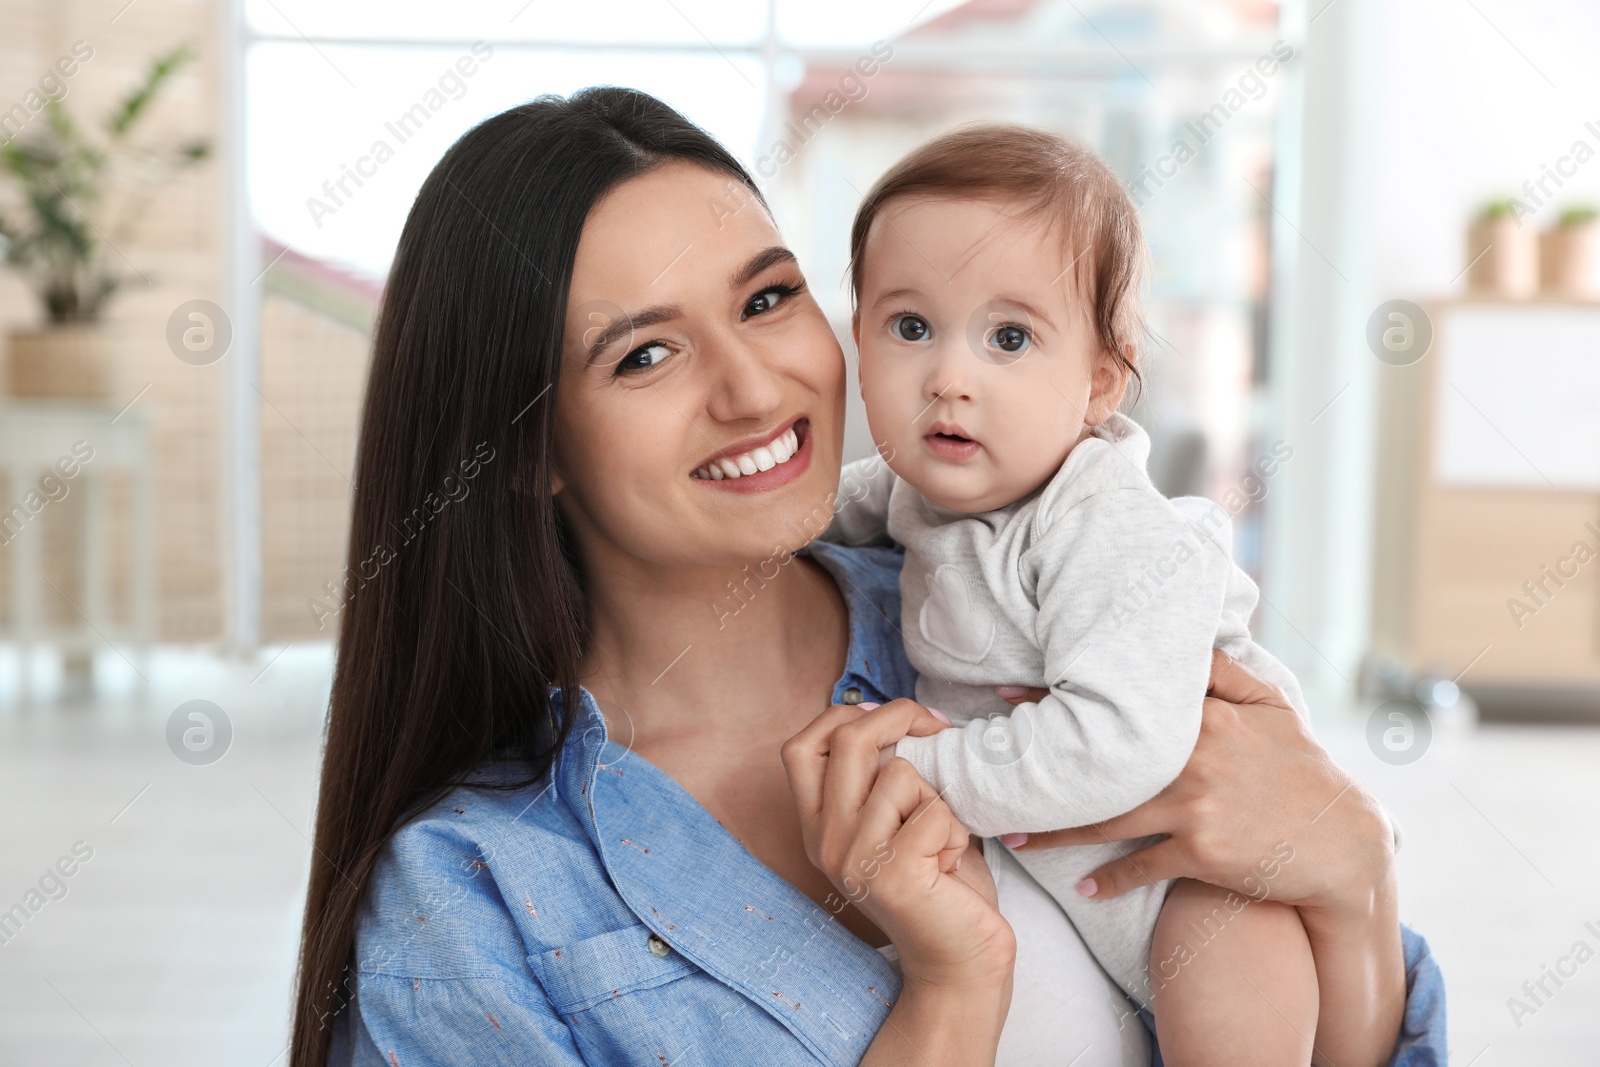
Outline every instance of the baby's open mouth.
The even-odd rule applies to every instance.
[[[780,466],[793,458],[804,443],[809,424],[807,419],[802,418],[765,444],[734,455],[725,455],[709,461],[691,473],[691,477],[704,480],[729,480],[756,474]]]
[[[947,423],[936,423],[923,438],[926,446],[933,455],[944,460],[960,462],[970,459],[978,453],[982,446],[975,440],[964,433],[964,427]]]

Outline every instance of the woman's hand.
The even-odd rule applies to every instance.
[[[1392,831],[1377,801],[1333,762],[1281,693],[1220,651],[1216,651],[1198,741],[1184,770],[1160,794],[1129,812],[1098,824],[1029,836],[1017,851],[1136,838],[1159,833],[1170,837],[1098,869],[1081,891],[1095,898],[1115,897],[1134,887],[1173,877],[1190,877],[1259,898],[1266,894],[1285,903],[1337,911],[1349,907],[1367,911],[1376,888],[1392,881]],[[1017,687],[1002,687],[1001,695],[1015,704],[1038,697]]]
[[[969,850],[969,832],[906,759],[882,761],[881,751],[906,735],[927,736],[947,725],[914,701],[902,699],[883,705],[834,705],[783,745],[781,752],[799,814],[807,855],[841,893],[888,936],[897,948],[906,983],[952,990],[981,990],[990,995],[1003,984],[1008,996],[1016,943],[1010,927],[997,910],[995,886],[978,849]]]
[[[1217,650],[1197,744],[1180,776],[1155,797],[1127,813],[1095,825],[1028,836],[1018,851],[1167,834],[1168,838],[1100,868],[1079,886],[1084,895],[1104,899],[1165,878],[1189,877],[1231,889],[1258,900],[1268,897],[1297,906],[1313,952],[1319,988],[1319,1042],[1331,1031],[1357,1043],[1339,1062],[1360,1067],[1389,1063],[1407,998],[1390,825],[1377,800],[1334,764],[1281,693]],[[1040,699],[1044,692],[999,686],[1001,696],[1016,703]]]

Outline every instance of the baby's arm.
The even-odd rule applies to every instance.
[[[896,477],[886,462],[877,454],[848,464],[843,467],[833,505],[834,512],[831,523],[821,536],[823,540],[853,546],[890,544],[887,526],[889,499]]]
[[[1235,565],[1229,568],[1229,578],[1214,644],[1254,674],[1280,689],[1303,720],[1309,721],[1309,710],[1297,680],[1292,671],[1252,638],[1249,625],[1260,598],[1258,587],[1245,572]],[[1232,558],[1231,521],[1226,511],[1214,501],[1198,497],[1177,497],[1170,501],[1199,534],[1215,542],[1221,552]]]
[[[1193,531],[1182,515],[1153,489],[1114,489],[1089,496],[1040,529],[1021,558],[1019,583],[1036,616],[1035,636],[1042,650],[1049,696],[1039,702],[1019,704],[1013,712],[926,737],[901,739],[894,751],[912,762],[974,833],[1038,832],[1094,823],[1126,811],[1155,795],[1181,772],[1197,737],[1216,627],[1232,563],[1222,550]],[[1030,680],[1006,678],[997,683],[1025,683]]]

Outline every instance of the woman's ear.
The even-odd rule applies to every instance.
[[[1101,351],[1092,375],[1091,388],[1084,424],[1095,427],[1107,419],[1121,404],[1131,377],[1136,350],[1131,343],[1123,347],[1124,359],[1120,360],[1106,350]]]
[[[512,473],[510,487],[513,492],[523,493],[528,491],[528,484],[523,471],[519,470]],[[550,494],[553,497],[560,493],[564,486],[564,482],[557,470],[552,466],[550,474],[551,485]]]

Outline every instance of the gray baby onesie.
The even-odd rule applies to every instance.
[[[1095,823],[1123,813],[1154,796],[1181,772],[1196,742],[1214,646],[1284,691],[1303,718],[1304,700],[1293,674],[1251,639],[1247,625],[1258,599],[1257,587],[1231,559],[1231,521],[1222,507],[1202,498],[1165,499],[1145,474],[1150,439],[1134,421],[1117,413],[1094,429],[1045,485],[1022,500],[992,512],[968,515],[933,505],[876,457],[848,465],[841,476],[840,507],[826,536],[847,543],[867,543],[886,533],[907,550],[901,578],[901,632],[909,660],[919,673],[917,700],[946,713],[958,729],[900,740],[895,753],[909,760],[974,834],[1040,832]],[[1152,839],[1016,853],[1023,866],[1060,903],[1108,974],[1142,1005],[1151,1001],[1147,965],[1155,920],[1171,883],[1163,882],[1108,900],[1085,900],[1074,889],[1083,876]],[[1046,699],[1012,708],[992,692],[999,683],[1049,688]]]

